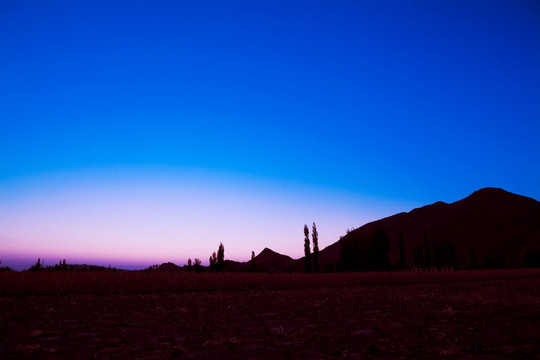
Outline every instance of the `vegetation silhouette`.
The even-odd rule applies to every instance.
[[[381,271],[390,270],[390,267],[387,255],[389,248],[390,240],[385,230],[378,229],[373,232],[367,241],[361,242],[355,241],[350,238],[342,238],[340,241],[342,248],[340,259],[345,271]]]
[[[209,259],[209,265],[210,271],[217,271],[217,263],[218,261],[216,252],[213,252]]]
[[[199,258],[195,258],[194,261],[194,269],[196,273],[198,273],[202,272],[204,268],[203,267],[201,264],[201,260]]]
[[[108,267],[95,265],[79,264],[67,264],[65,259],[59,261],[59,263],[52,266],[44,266],[44,259],[38,258],[35,264],[26,271],[31,272],[61,272],[84,271],[104,271],[115,272],[117,271],[116,267],[112,267],[109,265]]]
[[[313,252],[313,271],[317,273],[318,272],[320,271],[319,264],[319,256],[318,237],[318,233],[315,222],[313,222],[312,228],[312,232]]]
[[[12,269],[10,267],[6,266],[0,266],[0,271],[1,272],[8,271],[12,271]],[[0,265],[2,264],[1,260],[0,262]]]
[[[309,230],[307,226],[308,225],[304,225],[304,236],[305,234],[304,243],[304,247],[305,261],[304,272],[306,273],[310,273],[311,271],[311,256],[310,247]]]
[[[220,244],[217,253],[213,252],[209,259],[209,265],[210,271],[219,272],[223,272],[225,268],[224,246],[221,242]]]
[[[431,257],[429,245],[427,238],[426,228],[424,226],[423,229],[423,236],[424,242],[425,266],[429,268],[431,267]]]
[[[221,242],[218,249],[217,258],[217,270],[219,271],[223,271],[225,266],[225,258],[224,251],[225,253],[224,246]]]
[[[44,260],[41,260],[39,257],[38,259],[35,265],[34,265],[27,270],[30,272],[35,272],[40,271],[44,269],[43,266]]]
[[[475,192],[466,198],[449,204],[439,202],[369,223],[357,229],[351,228],[335,243],[320,250],[318,234],[315,222],[312,223],[311,246],[308,226],[304,224],[304,257],[296,260],[266,248],[257,257],[252,250],[250,262],[225,261],[223,242],[211,256],[209,268],[202,265],[198,258],[194,263],[190,258],[185,266],[181,267],[171,263],[150,266],[146,271],[172,271],[203,272],[209,270],[215,272],[336,272],[347,271],[434,270],[498,268],[540,268],[540,201],[507,192],[501,189],[487,188]],[[45,266],[41,258],[26,271],[34,272],[45,271],[70,271],[74,270],[91,271],[109,270],[108,268],[89,265],[68,265],[65,259],[53,266]],[[0,271],[10,271],[9,267],[3,266]]]
[[[398,242],[399,250],[399,258],[398,269],[401,270],[406,269],[406,263],[405,246],[405,242],[402,229],[401,231],[400,229]]]
[[[345,271],[372,271],[379,268],[385,268],[391,270],[440,270],[463,269],[530,268],[540,267],[540,203],[534,199],[510,193],[499,188],[484,188],[473,193],[465,198],[450,204],[438,202],[369,223],[353,231],[348,231],[337,244],[331,245],[320,252],[323,269],[332,268],[327,264],[342,264]],[[389,263],[383,266],[385,259],[381,259],[373,245],[373,236],[377,229],[384,230],[389,240],[389,249],[386,255]],[[373,260],[367,259],[368,254]]]

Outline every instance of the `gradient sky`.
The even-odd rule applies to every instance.
[[[134,267],[170,261],[183,265],[188,257],[206,261],[223,241],[226,258],[243,261],[267,247],[297,258],[303,255],[303,224],[317,223],[322,248],[337,241],[347,228],[440,200],[453,203],[482,187],[493,186],[540,200],[540,3],[536,1],[119,1],[44,1],[0,0],[0,259],[5,265],[22,268],[41,257],[50,265],[65,257],[68,262],[90,262]]]

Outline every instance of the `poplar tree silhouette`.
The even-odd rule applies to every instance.
[[[398,266],[399,269],[403,269],[406,268],[406,258],[404,244],[404,238],[402,230],[400,230],[398,242],[400,253],[399,261]]]
[[[307,226],[308,225],[304,225],[304,230],[305,240],[304,244],[305,260],[305,267],[304,271],[307,273],[311,272],[311,256],[310,247],[309,230]]]
[[[225,266],[224,253],[224,247],[222,243],[220,243],[217,254],[217,263],[216,263],[218,272],[219,271],[223,271]]]
[[[313,252],[313,271],[315,272],[319,272],[319,255],[318,238],[318,234],[316,226],[317,225],[313,222],[312,228],[312,232]]]
[[[213,252],[209,259],[209,266],[211,271],[216,271],[217,269],[217,264],[218,262],[216,252]]]
[[[44,266],[43,267],[44,260],[41,260],[39,257],[35,265],[28,269],[28,271],[32,272],[39,271],[43,270]]]
[[[429,245],[427,237],[426,228],[424,227],[423,226],[424,243],[425,259],[426,265],[428,268],[432,266],[430,251]]]
[[[225,264],[224,257],[224,247],[222,243],[220,243],[217,253],[213,252],[209,259],[209,266],[211,271],[223,271],[224,269]]]
[[[255,260],[255,253],[256,252],[252,251],[251,260],[251,271],[254,272],[256,267]]]

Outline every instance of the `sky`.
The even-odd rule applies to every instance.
[[[0,262],[18,269],[27,268],[40,257],[50,266],[65,258],[68,263],[84,262],[134,268],[171,261],[183,266],[188,258],[200,258],[204,264],[222,241],[227,259],[245,261],[266,247],[296,258],[303,256],[303,225],[317,223],[321,249],[337,241],[346,229],[437,201],[454,202],[488,185],[540,200],[540,3],[536,1],[159,1],[45,1],[1,0],[0,5]]]

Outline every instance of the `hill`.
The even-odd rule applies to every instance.
[[[166,262],[168,263],[164,263],[158,266],[156,270],[158,271],[165,272],[178,272],[183,271],[185,270],[181,267],[171,262]]]
[[[349,233],[338,241],[319,252],[320,270],[328,272],[348,270],[353,271],[369,271],[417,268],[437,268],[450,267],[455,269],[540,267],[540,202],[534,199],[511,193],[499,188],[484,188],[461,200],[448,204],[441,201],[369,223]],[[266,248],[251,261],[241,262],[226,260],[225,271],[232,272],[256,271],[261,272],[302,272],[304,258],[295,259]],[[160,271],[178,271],[182,269],[171,263],[159,266]]]
[[[451,266],[455,268],[501,268],[534,267],[540,266],[540,202],[530,198],[510,193],[498,188],[486,188],[475,192],[466,198],[450,204],[439,202],[416,209],[408,213],[402,213],[367,224],[349,233],[338,242],[320,252],[327,264],[341,264],[348,270],[377,270],[416,267],[434,267]]]
[[[268,248],[266,248],[254,258],[255,266],[254,264],[255,271],[262,272],[282,272],[280,271],[288,272],[296,270],[295,265],[295,261],[290,257],[276,252]],[[252,264],[253,260],[246,262],[250,270],[253,266]]]

